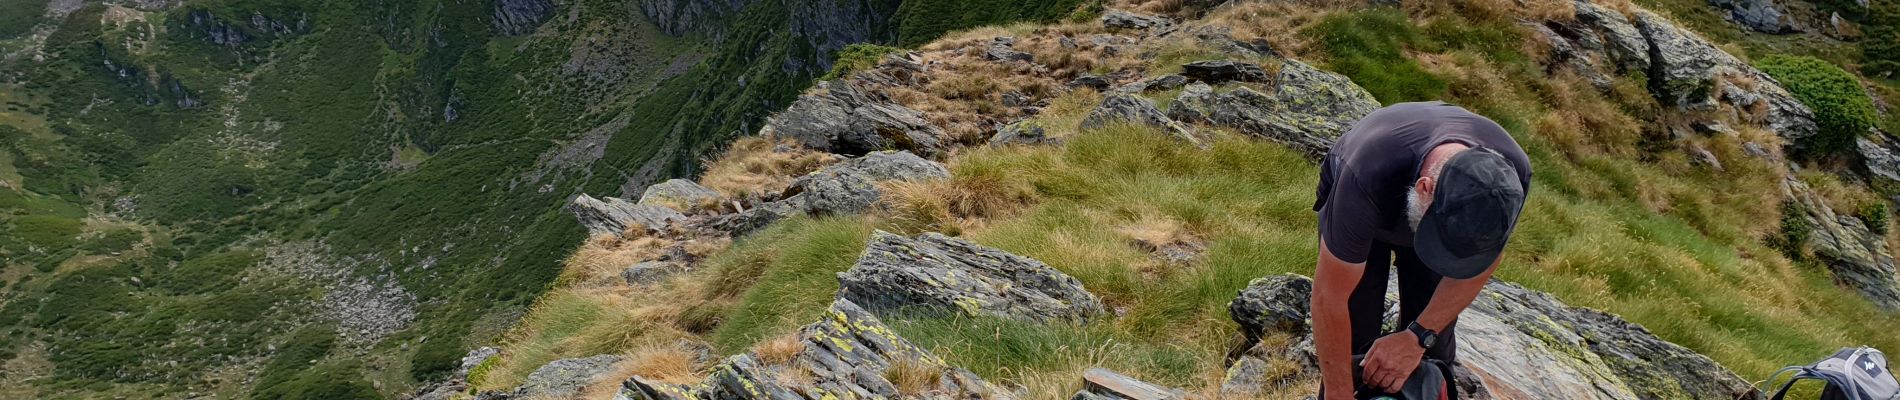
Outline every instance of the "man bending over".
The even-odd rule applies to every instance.
[[[1465,109],[1440,102],[1400,103],[1372,112],[1344,134],[1323,161],[1315,208],[1319,218],[1320,247],[1310,308],[1325,400],[1352,399],[1359,388],[1397,393],[1423,358],[1456,362],[1455,324],[1459,314],[1474,300],[1495,269],[1520,212],[1530,183],[1531,171],[1525,152],[1497,123]],[[1387,278],[1395,266],[1401,301],[1397,332],[1382,333]],[[1361,374],[1354,376],[1354,355],[1364,355]]]

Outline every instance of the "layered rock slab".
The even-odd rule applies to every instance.
[[[1454,372],[1467,399],[1638,399],[1677,398],[1718,399],[1759,398],[1760,394],[1748,382],[1707,357],[1656,337],[1640,326],[1604,312],[1566,305],[1548,295],[1501,281],[1492,281],[1458,320],[1459,370]],[[1255,280],[1229,308],[1247,338],[1294,336],[1291,345],[1255,346],[1240,353],[1230,369],[1224,390],[1239,393],[1262,390],[1260,386],[1278,380],[1317,377],[1317,365],[1313,360],[1309,316],[1300,311],[1309,300],[1310,280],[1293,274]],[[1259,366],[1276,362],[1301,366],[1290,376],[1259,376],[1268,370]]]
[[[848,155],[861,155],[879,150],[894,149],[908,150],[928,157],[937,157],[944,149],[943,130],[927,121],[921,112],[900,105],[883,96],[862,87],[855,81],[847,80],[819,82],[816,89],[804,93],[787,109],[769,118],[761,132],[767,135],[792,140],[807,148]]]
[[[1893,256],[1887,247],[1884,235],[1876,232],[1863,221],[1854,215],[1838,213],[1810,188],[1796,177],[1789,177],[1783,180],[1783,194],[1789,206],[1796,210],[1808,228],[1808,245],[1821,260],[1837,283],[1857,292],[1876,305],[1885,309],[1900,311],[1900,272],[1897,272]]]
[[[659,205],[633,203],[623,199],[612,197],[598,199],[582,193],[570,201],[566,208],[592,235],[607,234],[619,235],[633,228],[648,230],[659,230],[676,221],[682,221],[687,218],[678,211]]]
[[[791,361],[781,364],[765,364],[753,353],[734,355],[716,367],[703,382],[689,385],[668,384],[637,376],[625,382],[616,399],[638,400],[733,399],[763,399],[786,400],[919,398],[940,399],[1011,399],[1014,393],[989,383],[969,371],[949,366],[941,359],[901,337],[874,315],[848,300],[836,300],[822,319],[801,329],[799,336],[803,348]],[[922,392],[904,392],[889,378],[895,368],[905,368],[909,374],[936,374],[927,386],[908,388]]]
[[[1356,121],[1381,106],[1372,95],[1343,76],[1319,70],[1296,60],[1285,60],[1265,93],[1246,86],[1237,87],[1221,92],[1205,84],[1190,84],[1169,109],[1168,115],[1177,121],[1230,127],[1247,134],[1284,144],[1315,159],[1323,156],[1339,136],[1349,129]]]
[[[1039,261],[936,233],[926,233],[909,238],[878,230],[873,235],[862,256],[852,268],[838,275],[841,287],[838,297],[877,311],[909,311],[959,313],[974,316],[989,316],[1039,322],[1071,321],[1084,322],[1106,312],[1101,300],[1085,289],[1079,281]]]

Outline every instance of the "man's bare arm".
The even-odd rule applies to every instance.
[[[1442,278],[1429,302],[1416,321],[1423,327],[1440,333],[1457,318],[1475,299],[1502,261],[1502,256],[1478,276],[1467,279]],[[1443,343],[1437,345],[1456,345],[1449,343]]]
[[[1351,399],[1354,394],[1351,346],[1352,330],[1348,300],[1365,272],[1365,263],[1347,263],[1334,256],[1321,239],[1310,307],[1315,345],[1322,375],[1322,383],[1328,390],[1326,394],[1329,399]]]

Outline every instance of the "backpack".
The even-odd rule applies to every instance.
[[[1854,348],[1843,348],[1827,358],[1808,366],[1793,366],[1784,368],[1771,375],[1765,383],[1771,383],[1784,373],[1793,372],[1789,379],[1772,395],[1771,400],[1782,400],[1794,383],[1803,379],[1824,380],[1827,384],[1821,396],[1821,400],[1900,400],[1900,384],[1891,373],[1883,353],[1870,347]]]
[[[1358,388],[1359,397],[1374,400],[1447,400],[1458,398],[1453,378],[1451,365],[1440,360],[1428,358],[1421,360],[1420,364],[1408,378],[1399,393],[1377,394],[1377,391],[1364,386]],[[1355,377],[1363,373],[1359,366],[1364,356],[1355,354],[1353,361]]]

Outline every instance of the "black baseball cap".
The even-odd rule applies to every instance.
[[[1426,266],[1440,275],[1455,279],[1467,279],[1479,275],[1497,260],[1514,228],[1526,195],[1517,170],[1501,155],[1485,148],[1475,148],[1455,154],[1441,170],[1432,202],[1414,235],[1414,249]]]

